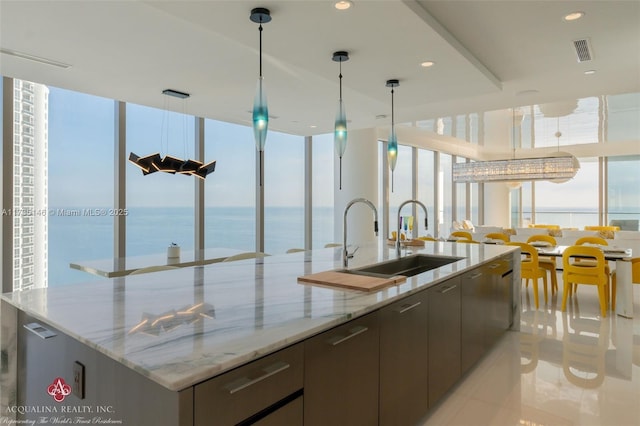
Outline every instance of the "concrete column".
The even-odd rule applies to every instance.
[[[339,174],[339,158],[334,155],[334,241],[342,243],[343,239],[343,220],[344,210],[348,202],[355,198],[365,198],[372,202],[377,208],[378,204],[378,166],[377,162],[378,144],[376,132],[374,128],[349,131],[346,151],[342,161],[342,190],[338,190]],[[369,207],[363,203],[358,203],[349,208],[348,219],[348,244],[355,244],[369,242],[375,240],[373,224],[373,213]],[[382,215],[378,212],[380,221]]]
[[[484,222],[480,225],[510,227],[510,191],[505,182],[484,183]],[[488,112],[484,114],[484,144],[487,149],[497,149],[504,151],[510,146],[511,136],[512,115],[510,110],[506,111],[500,111]]]

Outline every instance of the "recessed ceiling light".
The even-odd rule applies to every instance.
[[[585,13],[580,11],[575,11],[564,16],[564,20],[567,21],[573,21],[577,20],[581,18],[585,15]]]
[[[586,75],[592,75],[596,73],[596,70],[588,70],[583,73]]]
[[[65,69],[71,67],[71,65],[66,63],[30,54],[10,49],[1,48],[0,53],[8,55],[37,62],[48,65],[50,65]]]
[[[432,61],[425,61],[420,64],[420,66],[426,68],[431,67],[436,64]]]
[[[317,125],[310,125],[310,128],[317,128]]]
[[[538,93],[538,90],[534,89],[527,89],[529,90],[524,90],[520,91],[515,94],[517,96],[523,96],[532,95]]]
[[[334,5],[335,8],[339,10],[346,10],[350,8],[353,4],[351,1],[347,0],[340,0],[342,1],[337,1]]]

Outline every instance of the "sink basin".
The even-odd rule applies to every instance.
[[[411,276],[443,266],[457,261],[464,258],[458,257],[423,255],[412,255],[389,261],[379,263],[363,267],[346,270],[342,270],[339,272],[382,277],[387,277],[396,275]]]

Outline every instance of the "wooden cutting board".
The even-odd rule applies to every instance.
[[[298,277],[298,282],[315,284],[364,291],[375,291],[391,285],[402,283],[406,281],[406,276],[395,276],[388,278],[373,277],[347,273],[343,273],[335,271],[326,271]]]

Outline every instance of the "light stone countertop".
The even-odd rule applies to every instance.
[[[178,391],[372,311],[405,296],[428,287],[516,249],[512,246],[427,242],[424,248],[410,247],[412,253],[463,257],[463,259],[437,269],[409,277],[405,283],[369,293],[297,283],[297,276],[342,268],[342,248],[334,248],[172,270],[148,274],[108,279],[95,283],[63,286],[5,294],[1,297],[10,304],[173,391]],[[358,267],[396,258],[395,249],[379,238],[378,243],[361,245],[348,267]]]

